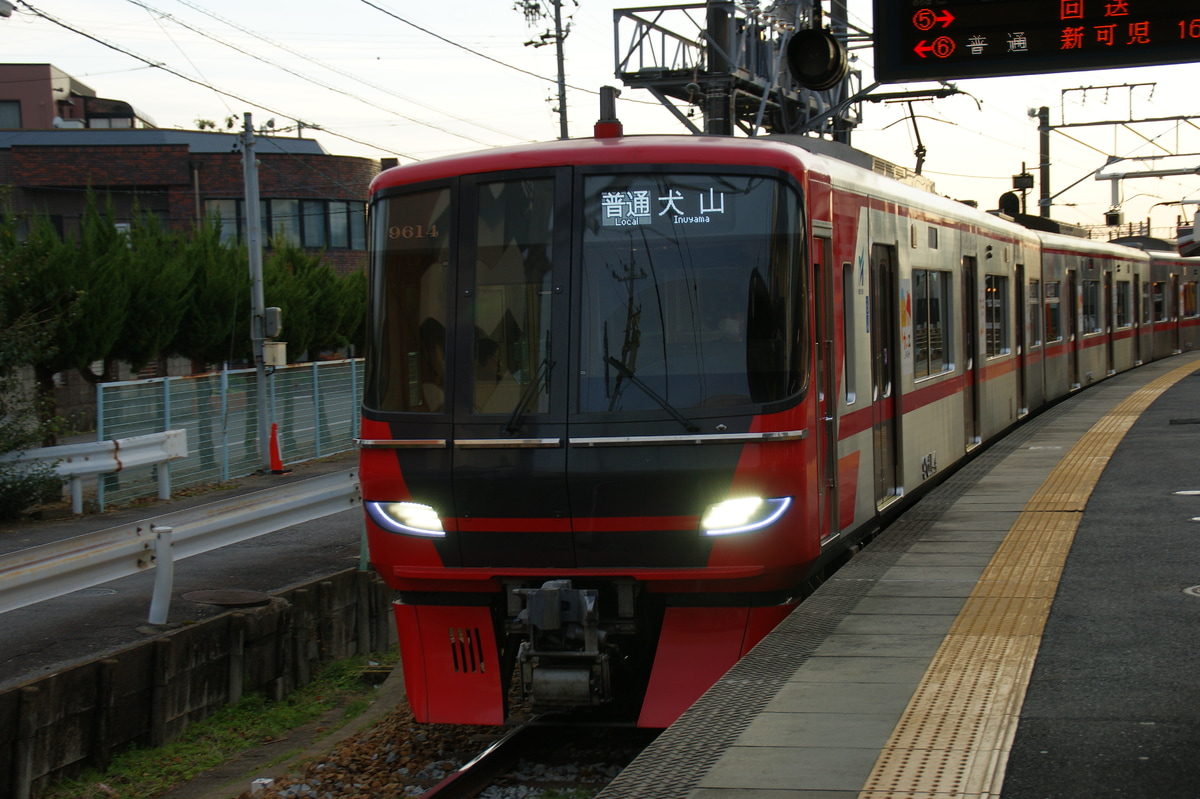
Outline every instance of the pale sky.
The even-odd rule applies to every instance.
[[[276,129],[294,128],[298,119],[323,130],[304,129],[333,154],[420,160],[451,153],[558,138],[554,48],[524,46],[546,27],[530,28],[508,0],[462,0],[452,3],[393,0],[293,0],[287,3],[241,0],[30,0],[28,5],[12,0],[18,7],[9,19],[0,19],[0,62],[52,64],[93,88],[99,96],[128,101],[161,127],[194,129],[199,118],[223,123],[251,111],[256,127],[274,119]],[[1038,130],[1027,110],[1049,105],[1052,123],[1197,114],[1196,64],[1035,76],[951,81],[969,95],[914,103],[920,137],[928,151],[923,171],[943,194],[993,208],[1023,164],[1037,174]],[[1188,122],[1065,128],[1052,134],[1052,192],[1080,182],[1055,200],[1054,217],[1081,224],[1099,224],[1111,203],[1111,184],[1087,177],[1112,155],[1127,157],[1200,152],[1200,128]],[[569,130],[572,136],[588,136],[598,115],[598,89],[607,83],[624,90],[617,109],[628,133],[677,133],[685,130],[648,92],[622,87],[614,77],[613,10],[641,4],[606,0],[567,1],[563,10],[574,18],[566,44]],[[1196,205],[1161,204],[1200,198],[1200,175],[1123,181],[1120,201],[1127,221],[1151,219],[1155,234],[1166,238],[1180,214],[1190,219]],[[913,169],[916,141],[907,105],[865,103],[854,146]],[[851,23],[872,29],[870,2],[851,0]],[[865,85],[872,81],[872,50],[853,51]],[[883,87],[882,92],[936,87],[928,82]],[[78,30],[73,32],[36,16],[30,6]],[[1030,211],[1036,213],[1036,191],[1030,195]]]

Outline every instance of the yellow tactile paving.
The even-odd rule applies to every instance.
[[[1161,394],[1197,368],[1189,362],[1134,392],[1096,423],[1064,457],[1032,497],[998,549],[943,642],[858,796],[862,799],[930,799],[998,796],[1019,714],[1048,613],[1085,504],[1115,448],[1138,417]]]

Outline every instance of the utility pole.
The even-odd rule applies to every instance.
[[[1066,128],[1108,126],[1128,127],[1135,124],[1165,122],[1189,122],[1200,117],[1193,115],[1133,118],[1132,101],[1127,117],[1107,120],[1080,122],[1062,122],[1053,126],[1050,122],[1050,109],[1044,105],[1038,109],[1029,109],[1028,116],[1038,118],[1040,172],[1039,215],[1048,219],[1054,199],[1073,188],[1087,178],[1098,174],[1100,170],[1090,173],[1052,196],[1050,185],[1050,136],[1052,131]],[[1124,84],[1111,86],[1089,87],[1062,90],[1064,97],[1068,92],[1123,89],[1131,90],[1141,87],[1153,87],[1155,84]],[[1113,180],[1113,208],[1110,214],[1118,211],[1119,202],[1116,182],[1126,175],[1096,178]],[[1119,159],[1115,156],[1110,156],[1109,164]],[[1135,176],[1149,176],[1144,171]],[[1179,174],[1172,172],[1165,174]]]
[[[246,217],[247,223],[246,237],[251,284],[251,331],[252,357],[256,368],[257,424],[260,454],[263,474],[271,473],[269,404],[265,352],[266,329],[261,236],[260,205],[254,133],[250,112],[244,113],[244,127],[242,135]]]
[[[565,76],[564,42],[570,31],[570,25],[564,30],[562,20],[562,0],[550,0],[554,10],[554,32],[545,31],[536,39],[525,42],[525,46],[541,47],[553,41],[556,47],[558,106],[560,139],[569,139]],[[538,0],[519,0],[515,7],[525,15],[528,24],[532,25],[546,16]]]
[[[1049,218],[1051,205],[1050,182],[1050,152],[1049,154],[1051,128],[1049,118],[1050,111],[1048,106],[1041,106],[1036,113],[1039,121],[1039,156],[1040,178],[1039,201],[1039,215],[1044,218]]]
[[[565,83],[564,43],[565,35],[563,31],[561,12],[562,0],[553,0],[555,15],[555,34],[556,52],[560,134],[559,138],[564,140],[569,138]]]

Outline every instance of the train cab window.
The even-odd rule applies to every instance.
[[[512,413],[520,402],[527,413],[548,411],[551,357],[550,346],[551,265],[553,260],[554,182],[551,178],[497,181],[480,184],[476,197],[473,305],[473,380],[470,384],[472,412],[480,413]]]
[[[643,173],[590,175],[584,181],[577,409],[579,413],[682,410],[780,401],[798,395],[807,380],[806,343],[801,339],[807,329],[800,232],[803,228],[796,192],[774,179],[744,175]]]
[[[948,329],[949,300],[951,276],[949,272],[914,269],[912,273],[914,326],[914,378],[919,379],[939,374],[951,368],[947,345],[951,338]]]
[[[1045,341],[1052,343],[1061,341],[1063,337],[1061,307],[1060,297],[1061,285],[1059,281],[1048,281],[1045,286]]]
[[[1094,334],[1102,331],[1103,327],[1100,281],[1096,280],[1082,280],[1082,331],[1084,335]]]
[[[1009,336],[1009,312],[1008,277],[999,275],[985,275],[985,345],[987,357],[994,357],[1006,354],[1010,351]]]
[[[380,200],[372,215],[371,304],[369,308],[367,373],[364,401],[368,408],[385,411],[442,413],[445,409],[449,256],[451,234],[449,189],[438,189],[388,197]]]

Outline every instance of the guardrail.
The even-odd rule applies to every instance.
[[[164,623],[170,595],[174,561],[336,513],[362,504],[356,469],[305,480],[124,525],[0,556],[0,613],[130,575],[158,566],[150,616],[151,623]]]
[[[64,445],[30,450],[16,455],[5,456],[2,460],[25,464],[49,464],[61,476],[69,479],[73,513],[80,516],[83,512],[83,497],[82,478],[95,475],[117,473],[126,468],[165,464],[171,461],[186,458],[188,454],[186,430],[178,429],[120,439]],[[159,469],[157,477],[158,499],[170,499],[170,478],[166,469]]]

